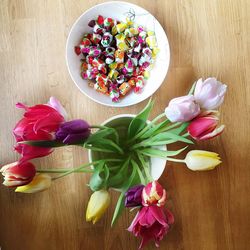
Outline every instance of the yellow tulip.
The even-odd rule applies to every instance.
[[[110,203],[110,196],[107,190],[98,190],[100,191],[95,191],[91,196],[87,207],[86,216],[86,221],[92,221],[94,225],[99,219],[100,219],[107,209]]]
[[[43,191],[47,189],[51,186],[51,176],[47,174],[37,174],[29,184],[22,186],[17,187],[15,191],[15,192],[28,193],[35,193]]]
[[[186,156],[185,161],[185,162],[188,168],[194,171],[200,171],[211,170],[221,163],[221,161],[219,155],[216,153],[207,151],[199,150],[191,150],[191,152],[190,150]]]

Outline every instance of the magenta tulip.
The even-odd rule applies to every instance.
[[[159,243],[168,232],[170,227],[170,225],[174,223],[174,218],[172,213],[168,210],[161,207],[156,206],[152,205],[153,206],[144,207],[138,212],[135,218],[128,229],[128,231],[132,232],[136,237],[140,236],[142,239],[139,249],[142,249],[148,241],[152,240],[156,241],[155,242],[156,247],[159,247]]]
[[[153,182],[148,183],[144,188],[142,192],[142,204],[143,206],[156,205],[160,207],[165,205],[166,201],[166,190],[162,188],[162,187],[157,181],[153,181]]]
[[[197,140],[205,140],[210,139],[222,133],[225,127],[226,126],[222,125],[218,127],[219,117],[218,119],[219,112],[217,111],[206,111],[201,114],[193,120],[192,120],[187,129],[188,132],[191,137]]]
[[[30,159],[45,156],[51,153],[52,149],[48,148],[36,147],[24,144],[20,144],[19,142],[23,141],[34,140],[55,140],[55,133],[58,129],[61,123],[65,121],[64,117],[65,113],[61,113],[58,111],[63,111],[63,108],[59,109],[61,105],[55,98],[52,98],[54,107],[50,104],[41,104],[29,107],[19,102],[16,106],[19,108],[24,108],[25,112],[22,119],[18,122],[13,131],[17,144],[14,149],[23,156],[20,162],[26,161]]]
[[[165,109],[165,113],[168,119],[172,122],[186,122],[191,120],[195,117],[200,113],[200,108],[198,104],[196,103],[193,95],[186,95],[188,96],[184,96],[172,99],[169,103],[168,107]]]
[[[16,162],[3,166],[0,170],[0,171],[4,177],[4,180],[3,185],[10,187],[15,187],[25,185],[31,182],[33,179],[36,173],[36,171],[35,167],[32,163],[28,162],[21,163]]]
[[[227,89],[227,85],[223,84],[215,79],[217,78],[211,77],[213,78],[208,78],[204,81],[201,79],[198,80],[196,84],[194,94],[195,100],[198,104],[199,102],[200,107],[207,110],[216,109],[223,103],[224,97],[225,94]]]

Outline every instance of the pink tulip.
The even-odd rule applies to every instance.
[[[4,177],[4,180],[3,185],[10,187],[15,187],[25,185],[31,182],[34,177],[36,173],[36,170],[33,164],[29,162],[20,163],[16,162],[3,166],[0,170],[0,171]]]
[[[143,189],[142,194],[142,204],[143,206],[156,205],[160,207],[165,205],[166,201],[166,190],[162,188],[162,187],[157,181],[153,181],[145,186]]]
[[[165,109],[165,113],[168,119],[172,122],[184,122],[192,120],[195,117],[200,113],[200,108],[198,104],[196,103],[193,95],[186,95],[188,96],[184,96],[172,99],[169,103],[168,107]]]
[[[198,80],[196,84],[194,93],[195,101],[199,104],[201,108],[209,110],[212,109],[216,109],[223,103],[224,97],[225,94],[227,89],[227,85],[223,84],[220,82],[215,78],[208,78],[204,81],[201,79]]]
[[[128,229],[128,231],[132,232],[136,237],[140,236],[142,239],[139,249],[142,249],[148,241],[152,240],[156,241],[155,242],[156,247],[159,247],[159,242],[163,239],[164,235],[168,233],[171,224],[173,224],[174,220],[173,214],[168,210],[161,207],[156,206],[152,206],[144,207],[139,211]]]
[[[224,125],[217,127],[218,125],[219,120],[218,115],[219,115],[218,111],[206,111],[201,114],[193,120],[192,120],[187,129],[188,132],[191,137],[197,140],[205,140],[210,139],[222,133],[224,129]]]
[[[53,103],[51,104],[41,104],[29,107],[19,102],[16,106],[25,110],[24,117],[18,122],[13,131],[14,137],[15,135],[16,142],[31,140],[51,140],[55,139],[55,133],[58,129],[61,123],[65,122],[64,116],[65,112],[61,105],[54,97],[49,100]],[[17,144],[14,149],[24,157],[19,161],[21,162],[26,161],[30,159],[45,156],[51,153],[52,149],[48,148],[36,147],[24,144]]]

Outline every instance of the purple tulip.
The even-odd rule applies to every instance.
[[[56,133],[56,140],[60,141],[66,144],[72,144],[82,142],[88,138],[90,134],[90,127],[88,123],[86,121],[78,119],[79,120],[74,120],[67,122],[61,124],[57,132]]]
[[[144,187],[144,185],[138,185],[129,189],[125,194],[125,206],[127,207],[131,207],[140,206],[142,203],[142,191]]]

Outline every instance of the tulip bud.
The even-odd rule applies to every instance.
[[[125,194],[125,206],[128,207],[132,207],[141,206],[142,202],[142,191],[144,187],[144,185],[138,185],[129,189]]]
[[[215,78],[208,78],[204,81],[201,80],[203,79],[199,79],[196,84],[194,94],[195,101],[201,106],[201,108],[209,110],[218,108],[223,102],[225,93],[227,89],[227,85],[223,84],[220,82]]]
[[[37,174],[31,182],[27,185],[16,188],[15,192],[28,193],[35,193],[43,191],[47,189],[51,186],[51,176],[47,174]]]
[[[157,181],[153,181],[145,186],[142,192],[142,204],[143,206],[156,205],[160,207],[163,206],[166,202],[166,190],[162,188],[162,187]]]
[[[94,225],[99,219],[100,219],[107,209],[110,203],[110,196],[107,190],[98,190],[100,191],[95,191],[91,196],[87,207],[86,216],[86,221],[92,221]]]
[[[188,168],[194,171],[200,171],[211,170],[221,163],[219,155],[216,153],[207,151],[199,150],[193,150],[189,151],[187,155],[186,154],[185,162]]]
[[[35,167],[32,163],[28,162],[21,163],[16,162],[3,166],[0,170],[0,171],[4,177],[4,180],[3,185],[10,187],[14,187],[29,184],[27,183],[31,182],[36,173],[36,171]]]
[[[198,104],[196,103],[193,95],[186,95],[188,96],[184,96],[172,99],[169,103],[168,107],[165,109],[165,113],[168,119],[172,122],[184,122],[192,120],[195,117],[200,113],[200,108]]]
[[[88,137],[90,134],[90,127],[88,123],[86,121],[78,119],[79,120],[74,120],[67,122],[61,124],[58,131],[56,133],[56,139],[66,144],[72,144],[83,141],[88,138]]]
[[[217,128],[218,123],[219,119],[218,117],[220,112],[216,111],[207,111],[205,112],[204,112],[194,119],[191,122],[187,128],[189,135],[193,138],[197,140],[205,140],[210,139],[222,133],[223,131],[225,126],[223,125]]]

